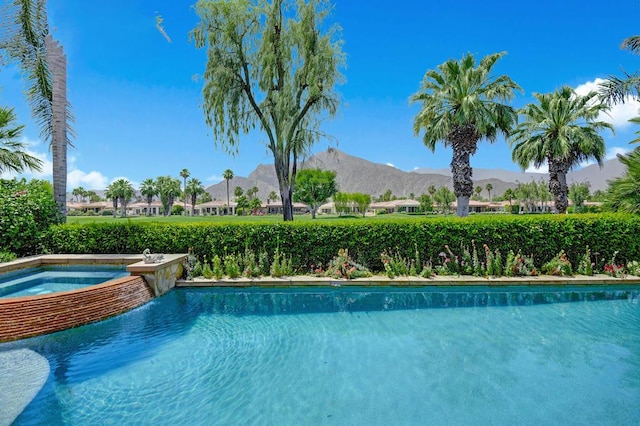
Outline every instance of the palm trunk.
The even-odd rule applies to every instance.
[[[566,175],[569,168],[565,161],[554,161],[550,159],[548,160],[549,170],[549,190],[554,196],[554,200],[556,213],[566,213],[568,205],[568,187],[566,179]]]
[[[473,192],[472,169],[469,161],[470,154],[454,147],[453,154],[453,158],[451,163],[451,167],[453,179],[454,192],[457,198],[457,216],[462,217],[468,216],[469,208],[469,199]]]
[[[474,125],[470,124],[463,126],[456,126],[448,136],[448,139],[453,149],[453,154],[451,166],[453,180],[454,192],[457,198],[457,215],[461,217],[468,216],[469,208],[469,199],[474,191],[472,177],[472,169],[470,163],[470,155],[475,153],[479,136]]]
[[[62,217],[62,221],[66,223],[67,161],[67,110],[66,87],[66,57],[61,46],[48,35],[45,40],[47,55],[47,60],[52,77],[52,138],[51,142],[53,169],[53,182],[54,198]]]

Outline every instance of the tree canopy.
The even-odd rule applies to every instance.
[[[593,158],[601,165],[605,155],[605,140],[598,132],[604,129],[614,130],[611,124],[597,120],[600,113],[609,109],[606,104],[598,101],[597,92],[591,92],[584,96],[577,95],[571,87],[565,86],[552,93],[546,94],[533,93],[538,103],[531,103],[519,111],[523,118],[511,137],[510,142],[513,147],[512,158],[524,171],[530,164],[539,167],[546,163],[549,169],[549,188],[555,199],[556,212],[565,213],[568,205],[568,190],[566,175],[571,168],[584,161]]]
[[[323,134],[319,129],[322,119],[335,114],[340,102],[334,88],[342,79],[340,70],[345,60],[339,35],[339,27],[326,25],[324,21],[330,12],[330,3],[325,0],[296,1],[292,0],[251,1],[247,0],[199,0],[195,7],[200,21],[191,34],[197,48],[207,48],[207,65],[204,73],[203,106],[206,124],[213,129],[215,141],[232,152],[237,152],[241,133],[245,134],[257,126],[265,135],[267,148],[272,152],[283,208],[284,220],[293,220],[292,195],[299,161]]]
[[[323,204],[338,191],[338,186],[336,182],[336,172],[328,170],[312,169],[307,169],[299,171],[293,196],[295,201],[304,203],[310,205],[312,217],[315,219],[318,207]]]
[[[521,88],[507,76],[492,77],[491,72],[495,64],[506,53],[502,52],[488,55],[477,64],[473,55],[468,54],[458,61],[450,60],[438,66],[436,70],[430,70],[425,74],[420,90],[411,97],[411,102],[421,103],[421,109],[414,119],[414,132],[418,134],[423,131],[423,144],[433,152],[438,141],[453,148],[453,156],[451,164],[455,194],[457,198],[457,215],[468,216],[469,199],[474,190],[470,157],[477,151],[477,143],[483,138],[493,143],[499,133],[509,135],[517,120],[517,115],[514,108],[504,103],[512,98]]]

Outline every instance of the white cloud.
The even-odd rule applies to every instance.
[[[413,171],[417,170],[420,168],[418,166],[414,166]]]
[[[387,166],[395,168],[395,165],[391,163],[386,163]]]
[[[78,169],[74,169],[67,174],[67,186],[68,190],[73,190],[73,189],[81,186],[88,190],[100,190],[105,189],[108,184],[108,179],[103,175],[100,172],[94,171],[87,173]]]
[[[532,165],[528,167],[525,171],[525,172],[530,173],[548,173],[548,165],[545,163],[540,166],[540,168],[536,168]]]
[[[623,155],[628,153],[630,150],[626,148],[622,147],[612,147],[607,150],[607,152],[605,156],[605,160],[609,160],[615,158],[619,154]]]
[[[631,124],[628,120],[637,116],[640,115],[640,103],[631,97],[627,97],[624,104],[619,104],[613,105],[611,109],[606,113],[601,113],[599,120],[610,123],[617,129],[622,129],[627,127]],[[605,82],[605,79],[597,78],[593,81],[587,82],[576,87],[575,89],[576,93],[583,96],[592,91],[598,91],[601,83]]]

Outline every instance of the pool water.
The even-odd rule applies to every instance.
[[[33,268],[29,268],[5,274],[0,276],[0,298],[25,296],[40,295],[77,289],[105,282],[120,277],[129,275],[125,266],[97,265],[52,265]]]
[[[389,289],[245,290],[177,289],[137,309],[102,322],[54,334],[0,345],[0,350],[31,349],[49,360],[50,375],[42,390],[17,419],[15,425],[149,424],[154,425],[195,424],[318,425],[496,424],[635,425],[640,423],[640,289],[622,287],[614,289],[592,288],[554,289]]]

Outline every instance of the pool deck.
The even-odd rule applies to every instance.
[[[225,279],[220,280],[199,278],[192,280],[176,280],[176,287],[344,287],[349,286],[364,287],[368,286],[377,287],[391,286],[400,287],[439,286],[447,287],[458,286],[577,286],[594,285],[598,286],[609,285],[640,285],[640,277],[629,275],[624,277],[616,278],[603,274],[598,274],[593,276],[576,275],[571,277],[546,275],[527,277],[490,277],[486,278],[466,275],[454,276],[437,276],[430,278],[403,276],[392,278],[378,275],[367,278],[360,278],[351,280],[309,276],[297,276],[278,278],[269,277]]]

